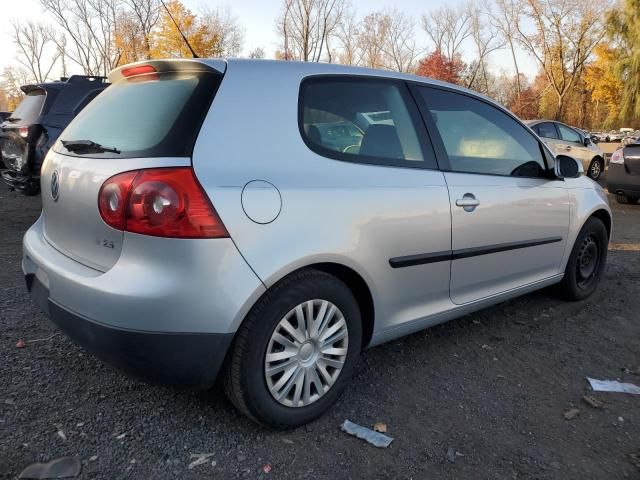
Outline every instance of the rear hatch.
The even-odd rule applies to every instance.
[[[97,270],[106,271],[115,264],[121,253],[124,233],[109,226],[102,220],[98,208],[98,194],[103,183],[110,177],[122,172],[154,167],[189,166],[191,154],[200,129],[224,73],[225,62],[178,61],[151,61],[118,68],[109,77],[112,85],[91,102],[67,127],[46,158],[41,175],[44,235],[47,240],[54,248],[77,261]],[[104,148],[82,146],[78,141],[90,141]]]
[[[45,90],[37,86],[23,86],[26,95],[13,113],[2,124],[0,131],[0,155],[4,162],[6,167],[16,172],[20,172],[26,167],[27,155],[27,142],[28,128],[37,121],[43,108],[46,97]]]
[[[634,175],[640,175],[640,144],[630,144],[625,147],[623,151],[624,159],[625,166],[628,173]]]

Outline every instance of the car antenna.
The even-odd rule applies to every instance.
[[[196,53],[185,36],[180,27],[167,7],[164,1],[165,0],[160,0],[161,3],[164,8],[169,16],[176,27],[182,38],[191,52],[192,54],[192,58],[196,58],[196,59],[200,58]]]

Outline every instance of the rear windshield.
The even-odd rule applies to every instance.
[[[33,121],[38,117],[42,109],[46,96],[44,90],[37,89],[29,92],[21,102],[11,116],[11,118],[19,119],[23,123]]]
[[[177,157],[190,156],[200,128],[222,76],[212,72],[169,72],[138,76],[116,82],[101,93],[73,120],[59,138],[64,141],[89,140],[107,148],[117,149],[120,153],[88,153],[81,156],[120,158],[169,156]],[[62,153],[74,155],[58,143],[57,147]]]

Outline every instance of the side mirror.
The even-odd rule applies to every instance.
[[[584,173],[584,169],[581,162],[572,157],[565,155],[557,155],[555,159],[554,169],[556,177],[561,178],[575,178],[579,176]]]
[[[585,137],[583,142],[585,147],[588,147],[592,142],[590,138],[589,137]]]

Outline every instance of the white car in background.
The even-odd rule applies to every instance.
[[[581,162],[587,175],[594,180],[598,179],[604,170],[605,164],[604,155],[603,151],[586,136],[576,129],[560,122],[547,120],[532,120],[524,122],[539,136],[540,136],[545,144],[557,155],[561,154],[570,156]]]

